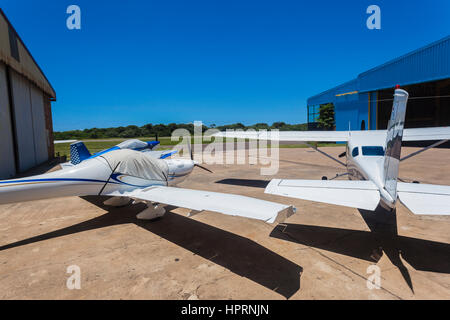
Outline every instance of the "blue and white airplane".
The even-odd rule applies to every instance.
[[[289,179],[274,179],[266,186],[265,193],[301,199],[321,202],[369,210],[375,210],[379,205],[391,211],[395,208],[398,199],[411,211],[415,214],[450,215],[450,186],[426,184],[406,183],[398,180],[399,163],[431,148],[446,142],[450,139],[450,127],[443,127],[408,129],[404,129],[408,93],[397,86],[395,91],[393,107],[387,130],[351,131],[317,131],[255,132],[220,132],[214,135],[219,137],[234,138],[285,141],[302,141],[347,142],[346,152],[341,155],[347,157],[346,164],[320,150],[316,150],[347,168],[346,174],[351,181],[335,180],[311,180]],[[437,141],[437,142],[412,154],[401,158],[401,149],[402,141],[425,141]]]
[[[78,157],[80,162],[49,173],[24,178],[0,181],[0,204],[69,196],[78,196],[99,195],[111,197],[103,204],[114,206],[122,206],[130,203],[145,202],[149,207],[136,216],[140,219],[153,219],[164,215],[165,209],[159,204],[166,204],[191,209],[190,216],[204,210],[213,211],[225,214],[263,220],[269,223],[281,221],[295,212],[294,208],[290,206],[238,195],[196,190],[173,187],[184,180],[193,170],[195,166],[211,172],[193,160],[192,151],[190,159],[161,159],[151,154],[156,151],[143,152],[119,145],[116,149],[102,152],[84,159],[87,154],[82,152]],[[83,148],[80,144],[75,148]]]

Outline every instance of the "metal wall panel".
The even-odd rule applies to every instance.
[[[11,83],[13,95],[14,113],[15,115],[17,144],[19,165],[18,171],[22,172],[33,167],[37,164],[34,143],[34,134],[32,112],[30,94],[30,87],[28,82],[25,78],[13,71],[10,73],[11,77]]]
[[[420,83],[445,79],[450,78],[450,36],[438,41],[421,48],[360,74],[357,78],[333,88],[311,97],[307,101],[308,106],[324,104],[325,103],[334,103],[336,110],[336,126],[337,130],[347,130],[349,121],[353,129],[360,129],[356,124],[364,120],[367,128],[368,118],[368,93],[388,88],[394,88],[397,83],[403,86]],[[370,128],[375,129],[377,122],[376,103],[375,94],[372,93],[371,100],[371,105]],[[359,94],[346,96],[336,96],[344,93],[358,90]],[[358,101],[353,100],[358,96]]]
[[[368,94],[348,94],[350,95],[338,96],[334,102],[335,110],[336,130],[342,130],[344,131],[349,129],[354,130],[360,130],[362,121],[364,121],[366,130],[368,127]]]
[[[407,85],[450,78],[450,35],[448,37],[421,48],[363,73],[358,76],[360,91],[372,91],[395,87],[396,84]]]
[[[25,45],[20,38],[0,8],[0,61],[1,61],[8,65],[17,72],[23,75],[33,82],[51,97],[56,98],[55,92],[51,85]],[[14,46],[17,46],[17,50],[12,50],[17,54],[15,59],[11,54],[12,52],[10,44],[10,40],[13,40]],[[14,39],[10,39],[12,34]]]
[[[48,136],[46,128],[45,116],[44,105],[44,99],[42,91],[35,86],[31,85],[30,90],[31,103],[33,124],[34,136],[34,143],[36,159],[37,164],[40,164],[48,160]]]
[[[370,95],[370,129],[372,130],[376,130],[377,128],[377,120],[378,96],[377,92],[371,92]]]
[[[356,90],[362,92],[376,91],[388,88],[394,88],[396,84],[407,85],[439,80],[450,78],[450,36],[445,38],[390,61],[360,74],[357,78],[333,88],[311,97],[307,100],[309,105],[314,105],[332,102],[333,96],[348,91]]]
[[[14,151],[13,134],[11,122],[11,118],[9,100],[7,84],[6,71],[5,65],[0,63],[0,179],[7,179],[13,177],[15,174],[15,166]]]
[[[317,105],[327,103],[334,103],[336,100],[336,95],[350,92],[359,90],[358,89],[358,85],[357,78],[353,80],[349,81],[333,88],[319,94],[309,98],[307,101],[308,106],[309,105]]]

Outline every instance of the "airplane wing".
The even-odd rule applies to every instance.
[[[370,210],[375,210],[380,201],[380,197],[378,189],[372,181],[349,181],[335,180],[331,181],[327,180],[300,180],[278,179],[274,179],[266,186],[265,193],[295,198],[307,200],[327,203],[363,209]]]
[[[450,186],[426,184],[407,183],[397,182],[397,193],[400,200],[409,210],[415,214],[424,215],[450,215]]]
[[[437,140],[445,140],[450,139],[450,127],[448,126],[446,127],[438,127],[422,128],[404,129],[403,134],[403,141],[414,141]]]
[[[72,143],[77,141],[79,140],[75,140],[71,139],[73,140],[54,140],[54,144],[70,143]]]
[[[251,139],[281,141],[312,141],[335,142],[344,142],[349,140],[349,131],[281,131],[277,132],[265,131],[235,131],[233,132],[218,132],[212,136],[231,138]],[[438,140],[443,140],[450,139],[450,126],[445,127],[415,128],[403,130],[403,141],[415,141]],[[371,136],[386,136],[386,130],[368,130],[362,131],[358,130],[356,131],[351,131],[351,135],[362,136],[368,135]]]
[[[217,137],[233,138],[250,139],[267,140],[278,141],[305,141],[303,142],[312,141],[335,142],[343,142],[348,141],[349,137],[349,131],[281,131],[277,132],[267,131],[235,131],[233,132],[219,132],[213,135]]]
[[[166,204],[186,208],[197,211],[201,211],[205,210],[218,212],[228,215],[257,219],[270,223],[277,222],[281,222],[294,213],[294,208],[290,206],[262,200],[238,195],[196,190],[162,186],[156,186],[143,189],[139,189],[123,193],[113,192],[105,195],[127,197]]]

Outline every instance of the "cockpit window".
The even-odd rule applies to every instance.
[[[383,147],[379,146],[363,146],[362,149],[362,154],[365,156],[384,156],[385,153]]]
[[[358,147],[354,147],[356,148],[353,148],[352,153],[352,157],[355,157],[359,155]]]

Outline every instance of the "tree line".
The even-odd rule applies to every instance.
[[[139,126],[134,125],[106,128],[93,128],[81,130],[59,131],[54,131],[54,140],[85,139],[120,138],[153,137],[170,137],[173,131],[180,128],[187,129],[192,135],[194,132],[194,124],[179,124],[171,123],[169,124],[147,124],[139,127]],[[250,126],[246,126],[241,123],[237,123],[228,125],[216,126],[214,123],[209,126],[203,125],[202,132],[212,128],[222,131],[229,129],[240,129],[244,130],[253,129],[259,130],[264,129],[277,129],[281,131],[300,131],[307,130],[308,127],[306,123],[300,124],[287,124],[283,122],[275,122],[271,125],[264,123],[258,123]]]

